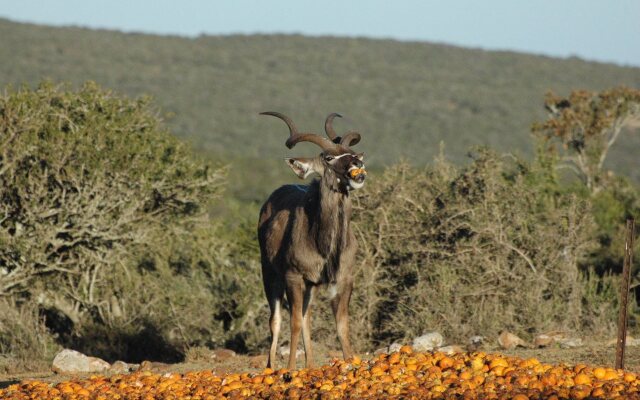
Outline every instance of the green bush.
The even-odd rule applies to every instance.
[[[575,195],[550,191],[549,174],[544,167],[532,166],[512,157],[501,157],[489,151],[478,150],[469,166],[459,169],[441,159],[433,166],[423,170],[400,164],[371,180],[362,194],[355,215],[355,223],[360,241],[360,271],[355,292],[354,322],[359,326],[353,330],[361,345],[369,346],[398,339],[409,339],[430,330],[438,330],[451,340],[462,341],[474,334],[494,336],[504,329],[525,335],[552,329],[610,332],[614,317],[615,295],[609,289],[611,278],[581,273],[580,265],[594,248],[594,223],[591,216],[589,202]]]
[[[105,347],[104,343],[120,343],[145,331],[178,354],[188,344],[221,339],[224,335],[214,317],[223,306],[214,283],[225,247],[218,227],[210,223],[206,210],[210,201],[220,196],[225,170],[197,160],[189,150],[167,132],[148,99],[127,99],[88,83],[76,91],[47,83],[34,90],[26,88],[7,92],[0,100],[0,296],[10,298],[27,307],[37,304],[49,327],[56,332],[60,343],[111,358],[124,356],[116,345]]]

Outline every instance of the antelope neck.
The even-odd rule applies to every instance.
[[[317,196],[316,218],[314,218],[314,229],[316,233],[316,244],[318,251],[326,260],[326,274],[325,278],[329,282],[333,281],[341,252],[346,247],[351,213],[351,201],[347,193],[337,191],[331,187],[331,183],[322,178],[317,184],[319,190],[313,191]]]

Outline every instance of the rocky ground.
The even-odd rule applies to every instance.
[[[210,370],[220,374],[235,372],[258,372],[263,370],[266,364],[266,355],[240,355],[225,349],[193,349],[182,363],[171,364],[149,361],[138,364],[129,364],[117,362],[110,365],[98,359],[84,359],[79,363],[87,366],[94,362],[94,372],[84,372],[69,368],[65,369],[45,362],[33,362],[5,359],[0,359],[0,389],[19,382],[36,379],[40,381],[56,383],[72,379],[79,379],[97,374],[108,376],[141,370],[156,373],[183,373],[191,371]],[[571,365],[582,364],[597,366],[613,367],[615,362],[615,346],[609,341],[580,343],[577,347],[562,347],[556,342],[541,348],[536,348],[524,342],[527,347],[520,345],[508,348],[498,343],[481,343],[477,349],[490,353],[499,353],[524,359],[535,358],[545,363],[559,364],[563,363]],[[625,353],[625,369],[640,374],[640,346],[633,345],[627,347]],[[335,350],[331,350],[315,345],[315,365],[324,365],[330,362],[332,358],[341,358],[341,353]],[[474,350],[470,344],[465,346],[442,346],[438,348],[443,351]],[[284,367],[287,361],[280,356],[276,368]],[[362,359],[374,358],[374,353],[361,353]],[[298,360],[299,367],[303,367],[304,357],[301,353]],[[398,350],[390,346],[379,351]],[[286,348],[281,349],[286,353]]]
[[[397,398],[434,399],[438,398],[493,399],[511,398],[520,400],[569,398],[573,399],[610,398],[640,399],[640,377],[629,370],[638,370],[640,352],[634,347],[629,349],[627,371],[615,370],[606,364],[614,358],[606,346],[586,345],[566,349],[551,347],[543,349],[519,348],[467,352],[458,352],[448,355],[440,351],[415,352],[412,346],[405,345],[390,353],[369,354],[366,358],[355,357],[345,362],[335,359],[330,361],[325,353],[316,360],[323,367],[293,371],[262,368],[264,356],[238,356],[227,350],[209,351],[199,350],[197,356],[206,360],[171,365],[148,362],[133,366],[117,362],[102,373],[87,375],[62,373],[6,383],[4,388],[0,388],[0,398],[17,400],[48,399],[196,398],[200,399],[241,398],[337,399],[344,398]],[[66,351],[53,365],[58,372],[72,364],[105,368],[104,362]],[[134,368],[134,373],[115,373],[115,369]]]

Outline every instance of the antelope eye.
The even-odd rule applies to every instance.
[[[325,161],[329,162],[333,160],[334,158],[334,157],[330,155],[326,155],[325,157]]]

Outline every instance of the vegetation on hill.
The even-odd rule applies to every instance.
[[[551,90],[563,96],[573,89],[599,90],[620,85],[640,88],[640,69],[588,62],[575,58],[559,59],[508,52],[483,51],[436,44],[350,38],[287,36],[203,36],[192,39],[73,28],[55,28],[15,23],[0,19],[0,87],[38,82],[44,78],[80,84],[88,79],[132,96],[151,94],[162,109],[175,116],[167,122],[175,134],[190,141],[194,147],[215,158],[233,162],[230,191],[244,199],[262,200],[272,188],[273,178],[286,179],[286,169],[278,160],[289,154],[283,145],[286,135],[281,126],[257,115],[260,111],[277,110],[291,116],[301,129],[321,131],[325,116],[334,111],[346,116],[335,123],[339,129],[358,129],[363,135],[363,146],[370,166],[385,167],[402,158],[417,166],[425,166],[435,156],[440,142],[444,142],[453,162],[465,161],[467,150],[474,145],[487,145],[497,150],[533,155],[529,128],[532,123],[545,117],[541,94]],[[640,179],[634,164],[640,145],[640,138],[624,138],[625,145],[612,149],[611,163],[617,171]]]

